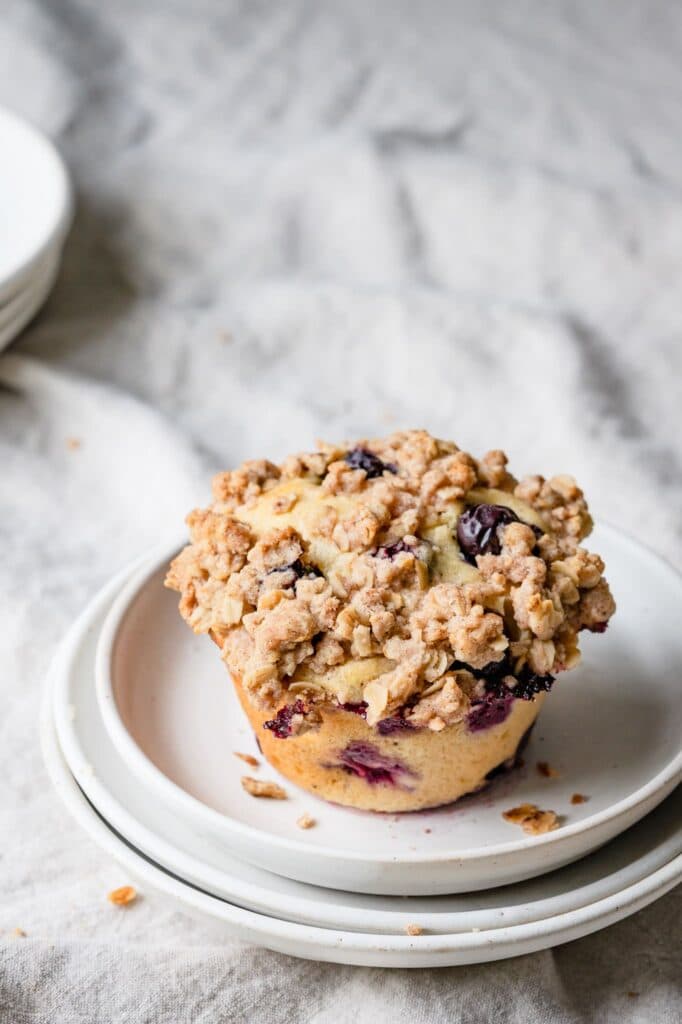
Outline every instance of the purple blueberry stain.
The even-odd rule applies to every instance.
[[[383,736],[393,735],[395,734],[414,730],[414,726],[409,722],[398,715],[388,717],[377,722],[376,727],[379,734]]]
[[[303,701],[299,699],[294,704],[286,705],[279,709],[273,719],[263,723],[263,728],[271,731],[276,738],[283,739],[290,737],[293,731],[293,726],[292,721],[295,715],[305,716],[307,713],[307,708]]]
[[[501,548],[498,532],[499,528],[514,522],[520,522],[519,517],[510,509],[504,506],[484,503],[468,507],[459,518],[457,525],[457,539],[464,558],[469,563],[475,565],[476,556],[489,553],[499,555]]]
[[[382,476],[385,470],[392,473],[397,473],[397,467],[393,464],[385,463],[377,456],[367,449],[361,447],[357,447],[345,454],[344,459],[351,468],[364,470],[368,479],[376,478]]]
[[[414,553],[412,548],[402,539],[393,544],[377,548],[372,554],[376,557],[382,559],[388,559],[393,560],[399,554],[404,552],[409,553]]]
[[[500,724],[506,720],[510,713],[514,699],[514,695],[510,692],[503,696],[498,696],[488,693],[483,699],[474,701],[467,717],[467,724],[470,732],[482,731]]]
[[[405,784],[408,779],[415,777],[415,773],[399,760],[385,756],[374,745],[361,741],[352,741],[338,755],[338,762],[327,766],[339,768],[362,779],[371,785],[384,785],[408,788]]]
[[[358,715],[363,718],[365,718],[368,705],[364,700],[359,702],[352,702],[340,703],[339,706],[342,710]]]
[[[534,700],[536,695],[541,692],[550,692],[556,678],[550,674],[546,674],[542,675],[532,672],[528,666],[524,666],[517,676],[517,682],[513,689],[513,694],[516,698],[528,701]]]
[[[283,587],[295,585],[296,581],[304,578],[309,579],[323,576],[322,572],[315,566],[309,563],[304,563],[301,559],[297,559],[293,562],[284,566],[279,566],[269,570],[267,575],[271,575],[276,573],[289,574],[290,579],[283,579],[282,584]]]
[[[517,674],[514,673],[509,653],[507,651],[503,658],[496,662],[492,662],[480,669],[475,668],[461,661],[456,661],[450,666],[452,670],[465,670],[469,672],[478,680],[483,681],[487,693],[500,698],[510,695],[515,698],[529,701],[534,699],[539,692],[549,692],[555,680],[554,676],[550,674],[541,675],[533,672],[527,665],[523,666]],[[505,680],[509,677],[516,679],[514,685],[510,687]]]

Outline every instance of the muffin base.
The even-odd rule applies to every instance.
[[[274,715],[252,705],[239,679],[232,676],[241,705],[253,728],[263,755],[279,772],[298,786],[331,802],[360,809],[384,812],[414,811],[448,804],[485,786],[489,773],[514,757],[524,736],[534,723],[544,702],[545,694],[539,694],[533,701],[515,700],[506,719],[499,724],[475,731],[469,730],[465,719],[436,733],[426,728],[403,730],[384,736],[368,725],[362,716],[341,708],[317,707],[321,717],[321,727],[280,739],[262,726]]]

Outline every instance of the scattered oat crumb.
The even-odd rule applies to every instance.
[[[544,777],[549,778],[556,778],[560,777],[560,773],[550,766],[547,762],[541,761],[536,764],[537,771]]]
[[[82,443],[80,439],[75,437],[68,437],[66,440],[66,445],[68,450],[72,451],[76,451],[80,448]]]
[[[510,823],[520,825],[526,833],[533,835],[543,834],[557,828],[559,823],[556,813],[551,810],[540,810],[536,805],[527,803],[503,812],[503,818]]]
[[[134,902],[137,898],[137,890],[132,886],[129,885],[120,887],[109,892],[107,897],[110,902],[118,906],[127,906]]]
[[[413,923],[411,923],[406,926],[405,930],[408,935],[412,936],[416,936],[421,935],[423,931],[422,927]]]
[[[274,782],[267,780],[260,780],[244,775],[241,779],[242,786],[246,792],[255,797],[277,799],[286,799],[287,795],[284,789]]]
[[[305,830],[313,827],[316,823],[316,821],[313,817],[306,813],[298,818],[296,823],[298,827]]]
[[[570,802],[572,805],[576,805],[585,803],[589,799],[586,795],[579,793],[575,793],[570,797]]]
[[[639,992],[635,991],[628,991],[627,994],[628,998],[637,998],[640,994]]]
[[[246,753],[238,752],[234,752],[234,756],[238,758],[249,765],[253,767],[257,767],[260,765],[260,761],[254,756],[250,754]]]
[[[26,937],[27,933],[21,928],[20,927],[16,927],[13,932],[13,935],[21,938]]]

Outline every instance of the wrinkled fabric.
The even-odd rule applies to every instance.
[[[42,766],[37,727],[43,677],[61,635],[99,586],[132,558],[180,530],[186,510],[207,497],[209,474],[249,457],[278,457],[311,445],[316,437],[372,436],[405,426],[424,426],[474,452],[504,446],[516,473],[574,471],[595,513],[637,536],[678,566],[682,565],[679,298],[682,261],[681,8],[673,3],[570,4],[366,3],[98,3],[90,0],[6,0],[0,21],[0,100],[54,136],[74,175],[78,210],[57,287],[42,314],[0,359],[0,1024],[180,1024],[206,1021],[325,1024],[479,1022],[669,1022],[682,1017],[682,895],[678,889],[626,921],[567,945],[502,963],[439,970],[387,971],[300,961],[242,944],[217,925],[179,913],[151,890],[125,911],[111,906],[105,894],[130,879],[65,815]]]

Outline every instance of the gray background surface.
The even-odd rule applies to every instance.
[[[0,695],[0,1022],[72,1022],[299,1021],[322,1024],[364,1021],[674,1021],[680,1018],[680,892],[602,933],[554,950],[489,966],[409,973],[315,965],[244,947],[174,911],[151,892],[127,912],[116,912],[104,899],[109,888],[127,881],[62,812],[42,768],[36,728],[42,678],[63,629],[108,575],[178,524],[190,504],[206,495],[209,471],[249,457],[307,448],[314,438],[383,433],[400,426],[423,425],[477,453],[503,444],[517,473],[574,471],[598,515],[634,533],[680,567],[682,560],[680,444],[680,268],[682,264],[682,8],[676,3],[339,3],[124,2],[5,0],[0,21],[0,103],[28,116],[56,139],[73,172],[79,207],[58,286],[41,316],[0,362],[0,531]]]

